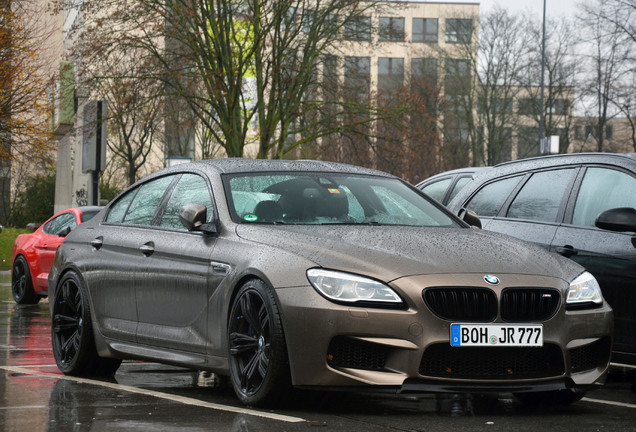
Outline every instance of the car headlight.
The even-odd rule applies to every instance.
[[[584,272],[572,281],[567,295],[567,306],[576,306],[595,305],[599,306],[603,303],[603,299],[600,287],[593,275],[588,272]]]
[[[309,269],[307,272],[308,279],[314,288],[322,295],[331,300],[336,302],[355,303],[359,302],[366,303],[383,303],[394,306],[402,306],[402,301],[393,289],[382,283],[372,279],[352,274],[342,272],[320,269]]]

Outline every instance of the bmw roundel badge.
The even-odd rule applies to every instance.
[[[493,285],[497,285],[501,282],[500,281],[496,276],[490,275],[486,275],[485,277],[484,275],[484,280],[489,284]]]

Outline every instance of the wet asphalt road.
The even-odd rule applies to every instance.
[[[532,431],[636,431],[636,391],[632,391],[632,383],[636,381],[636,370],[614,367],[605,388],[588,394],[582,401],[567,407],[524,408],[510,395],[503,394],[496,398],[462,397],[457,400],[440,399],[432,395],[403,398],[385,395],[332,393],[305,395],[289,408],[273,411],[247,409],[237,402],[231,389],[226,386],[215,386],[211,379],[197,372],[153,363],[125,362],[111,381],[103,381],[65,377],[57,369],[51,352],[49,303],[45,301],[36,306],[22,307],[12,302],[8,272],[0,272],[0,432],[89,431],[230,431],[234,432],[331,430],[336,431]]]

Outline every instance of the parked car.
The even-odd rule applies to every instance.
[[[513,392],[526,402],[545,398],[568,404],[605,381],[611,347],[612,313],[592,276],[574,262],[509,237],[472,229],[438,203],[396,177],[373,170],[327,162],[221,159],[173,166],[145,178],[122,193],[102,212],[70,233],[59,249],[49,276],[53,352],[59,369],[69,375],[114,374],[123,358],[169,363],[228,376],[239,399],[247,405],[266,405],[284,400],[291,387],[391,390],[397,392]]]
[[[432,176],[417,184],[416,187],[431,197],[445,205],[456,196],[459,191],[464,187],[477,175],[486,171],[488,167],[467,167],[443,172]]]
[[[15,240],[12,250],[12,291],[15,301],[19,304],[35,304],[48,295],[48,275],[57,249],[68,233],[72,231],[77,225],[90,219],[100,211],[102,207],[92,207],[69,208],[54,215],[32,233],[19,235]]]
[[[503,163],[472,182],[447,206],[456,214],[468,210],[475,212],[486,230],[512,235],[568,257],[584,266],[598,280],[605,298],[614,309],[613,362],[636,364],[636,249],[636,209],[636,155],[599,153],[557,155]]]

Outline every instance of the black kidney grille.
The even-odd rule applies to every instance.
[[[339,367],[379,371],[384,369],[387,355],[389,350],[386,346],[341,336],[333,338],[329,346],[327,359],[328,364],[334,367]]]
[[[554,316],[560,305],[561,298],[559,290],[540,288],[509,288],[502,291],[501,306],[501,319],[508,322],[546,321]]]
[[[423,295],[423,299],[430,310],[439,317],[446,320],[453,321],[490,322],[496,320],[498,307],[496,294],[490,289],[475,287],[435,287],[424,290]]]
[[[611,342],[609,338],[602,338],[590,344],[575,348],[569,350],[570,364],[571,372],[575,373],[593,369],[600,367],[605,367],[609,361],[611,352]]]
[[[561,376],[564,372],[564,361],[562,353],[559,347],[548,343],[542,347],[452,347],[448,344],[435,344],[427,348],[420,363],[419,373],[424,376],[466,379],[492,379],[501,380],[524,379]]]

